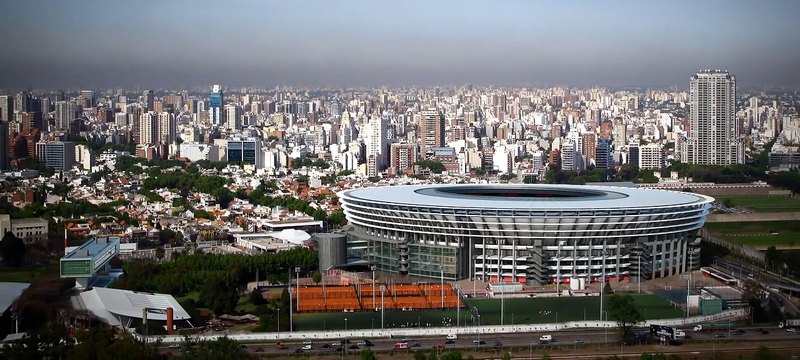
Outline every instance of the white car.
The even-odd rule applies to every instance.
[[[180,349],[181,347],[181,345],[179,344],[171,344],[170,346],[169,344],[169,349]]]
[[[310,350],[312,349],[312,345],[310,344],[306,344],[300,349],[303,350]]]
[[[458,339],[458,335],[456,334],[448,334],[446,337],[447,340],[454,340]]]
[[[303,343],[305,345],[310,345],[313,343],[309,340],[304,340]]]

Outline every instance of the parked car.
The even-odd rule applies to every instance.
[[[310,344],[306,344],[301,347],[302,350],[310,350],[312,349],[312,345]]]
[[[584,344],[584,340],[580,339],[577,339],[573,342],[576,344]]]

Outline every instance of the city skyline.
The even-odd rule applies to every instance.
[[[800,3],[778,0],[765,2],[725,1],[648,3],[628,2],[603,2],[560,4],[537,2],[406,2],[402,4],[346,2],[190,2],[157,3],[148,1],[120,4],[86,1],[67,3],[36,1],[0,3],[0,31],[8,35],[6,49],[0,56],[0,68],[5,69],[0,88],[55,87],[189,87],[219,82],[225,86],[420,86],[473,84],[480,85],[538,86],[685,87],[689,75],[703,69],[726,69],[738,76],[740,86],[798,86],[800,78],[800,30],[791,16],[800,10]]]

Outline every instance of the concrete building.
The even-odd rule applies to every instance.
[[[638,157],[639,162],[638,167],[641,169],[659,170],[663,168],[665,164],[665,155],[662,146],[656,143],[638,146]]]
[[[723,70],[704,70],[693,76],[690,81],[690,106],[689,127],[686,140],[680,150],[681,161],[685,163],[708,165],[727,165],[744,163],[744,151],[743,144],[739,140],[739,128],[736,124],[735,104],[736,100],[736,81],[734,76]]]
[[[420,153],[424,155],[430,147],[442,147],[445,143],[445,126],[444,115],[436,109],[421,111],[420,125],[419,123],[420,130],[419,134],[420,142]]]
[[[47,240],[48,238],[49,224],[47,220],[40,218],[10,219],[10,215],[6,214],[0,214],[0,241],[7,232],[11,232],[17,237],[23,240],[26,244],[30,244]]]
[[[76,159],[76,145],[74,142],[52,141],[39,141],[36,145],[36,156],[39,161],[44,163],[49,168],[60,171],[67,171],[71,169],[75,163]]]

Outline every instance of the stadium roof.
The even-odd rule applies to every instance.
[[[28,283],[4,282],[0,282],[0,313],[4,312],[5,310],[9,308],[20,295],[28,288],[30,284]]]
[[[173,296],[166,294],[157,294],[105,288],[95,288],[78,294],[77,299],[80,307],[88,310],[111,325],[123,325],[124,318],[132,318],[141,319],[146,308],[148,319],[166,321],[166,308],[173,308],[173,320],[188,320],[192,317],[187,313]]]
[[[412,206],[509,209],[532,210],[552,210],[572,209],[579,210],[641,208],[659,208],[712,202],[713,198],[703,195],[685,192],[661,190],[603,186],[535,184],[531,185],[507,184],[449,184],[447,185],[416,185],[367,188],[348,190],[341,193],[340,198],[348,197],[373,202]]]

